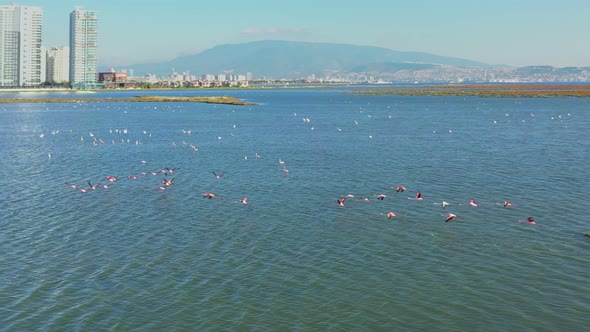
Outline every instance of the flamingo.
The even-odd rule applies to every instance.
[[[457,215],[451,213],[447,215],[445,222],[448,222],[457,217]]]
[[[107,180],[111,182],[115,182],[119,179],[115,176],[107,176],[106,179]]]
[[[217,198],[217,196],[209,192],[207,192],[203,194],[203,198],[209,198],[209,199],[213,198]]]

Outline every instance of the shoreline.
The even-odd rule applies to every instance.
[[[358,89],[357,93],[361,95],[368,96],[396,95],[401,96],[462,96],[485,97],[538,98],[569,97],[590,98],[590,85],[554,84],[491,84],[472,85],[468,84],[447,84],[445,85],[428,85],[416,87],[415,86],[392,88],[368,88],[364,90]]]
[[[243,106],[249,105],[253,106],[258,104],[241,100],[237,98],[224,96],[208,96],[190,97],[168,96],[136,96],[134,97],[110,98],[39,98],[16,98],[4,99],[0,98],[0,104],[5,103],[17,104],[20,103],[68,103],[91,102],[187,102],[202,103],[223,104]]]

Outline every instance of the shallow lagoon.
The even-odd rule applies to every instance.
[[[573,98],[538,99],[384,96],[360,96],[345,89],[235,90],[222,92],[261,105],[249,106],[173,103],[10,104],[0,106],[0,244],[3,254],[0,259],[0,323],[10,330],[220,330],[327,330],[581,330],[589,322],[590,298],[586,289],[589,241],[582,235],[590,230],[588,223],[590,128],[590,100]],[[105,183],[108,174],[120,178],[109,187],[83,193],[66,186]],[[162,91],[161,95],[219,95],[220,91]],[[92,97],[136,95],[144,92],[93,92]],[[155,189],[163,179],[174,177],[174,184],[162,192]],[[335,201],[348,193],[356,196],[341,207]],[[173,174],[141,175],[167,168],[177,168]],[[517,223],[532,215],[540,226]],[[446,213],[455,213],[461,218],[445,224]],[[508,199],[515,207],[510,209],[495,204]],[[390,188],[402,184],[409,189],[401,194]],[[204,192],[214,192],[220,199],[203,199]],[[452,204],[445,211],[437,204],[444,200]],[[466,205],[471,198],[479,202],[477,209]],[[410,200],[418,190],[426,200]],[[387,211],[395,211],[399,218],[386,219]],[[238,202],[248,196],[249,206]],[[380,194],[388,195],[383,201],[375,199]],[[225,174],[217,180],[211,172]]]

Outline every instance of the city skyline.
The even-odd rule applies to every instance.
[[[229,44],[268,39],[341,43],[384,47],[394,50],[423,52],[509,66],[548,65],[557,67],[576,66],[590,66],[590,45],[583,43],[585,31],[590,31],[590,23],[586,18],[586,13],[590,12],[590,3],[581,0],[549,1],[524,0],[515,3],[505,0],[485,3],[457,0],[442,2],[423,0],[410,3],[398,1],[372,1],[342,5],[336,1],[313,2],[306,0],[278,5],[269,1],[226,1],[222,3],[178,1],[170,1],[165,4],[133,0],[115,2],[108,0],[97,3],[87,0],[51,2],[47,0],[22,2],[23,6],[39,6],[44,10],[43,33],[43,45],[48,48],[68,45],[68,14],[75,8],[96,10],[101,17],[98,66],[123,66],[164,61],[184,55],[195,54],[220,44]]]

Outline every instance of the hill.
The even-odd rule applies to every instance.
[[[189,71],[197,75],[208,73],[213,74],[227,73],[244,74],[251,71],[257,77],[280,78],[297,78],[306,77],[313,74],[323,76],[325,72],[344,72],[366,67],[401,68],[413,69],[426,68],[436,65],[485,68],[490,66],[483,63],[464,59],[442,56],[428,53],[397,51],[380,47],[351,45],[345,44],[266,40],[246,43],[219,45],[198,54],[179,57],[167,62],[144,64],[137,64],[126,67],[134,69],[135,76],[144,75],[150,73],[160,76],[170,74],[173,69],[179,72]]]

